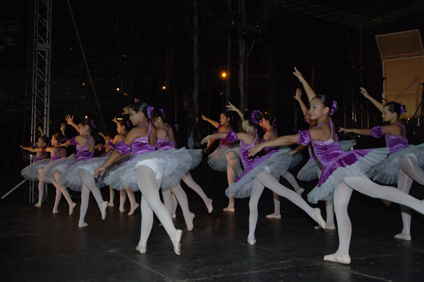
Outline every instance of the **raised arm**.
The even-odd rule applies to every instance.
[[[210,119],[203,115],[202,114],[202,119],[208,122],[212,125],[217,128],[219,127],[220,123]]]
[[[305,116],[307,115],[308,111],[308,109],[304,103],[301,98],[302,92],[300,88],[298,88],[297,87],[295,96],[292,97],[297,100],[301,108],[302,112],[304,115]]]
[[[39,126],[38,125],[37,130],[40,132],[41,136],[45,136],[44,135],[43,129]]]
[[[73,121],[74,116],[70,116],[69,113],[65,118],[65,119],[67,123],[68,124],[72,126],[78,131],[78,127]]]
[[[382,103],[378,102],[377,100],[370,96],[366,89],[362,87],[360,87],[360,91],[363,96],[374,104],[377,108],[378,109],[382,112],[384,107]]]
[[[242,113],[239,109],[229,102],[228,101],[229,105],[226,106],[227,110],[232,111],[233,111],[237,112],[240,117],[243,123],[244,119],[244,117]]]
[[[62,133],[62,135],[66,138],[65,132],[66,126],[66,124],[65,123],[61,123],[61,125],[60,129]]]
[[[295,70],[293,73],[299,80],[301,82],[306,93],[308,98],[308,101],[311,101],[316,95],[316,94],[309,84],[304,78],[302,74],[298,71],[296,67],[293,69]]]

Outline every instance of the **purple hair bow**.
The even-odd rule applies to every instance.
[[[150,117],[151,115],[152,110],[153,112],[154,107],[150,106],[148,106],[147,111],[147,116]]]
[[[333,100],[332,109],[331,107],[330,115],[333,115],[335,110],[336,110],[337,106],[337,102]]]
[[[403,104],[401,103],[399,103],[400,107],[400,113],[401,115],[405,114],[405,108]]]
[[[92,119],[91,122],[91,127],[94,129],[96,127],[94,123],[94,119]]]
[[[264,119],[258,120],[257,120],[255,116],[256,116],[257,112],[258,113],[262,116],[263,116],[262,112],[260,110],[256,110],[252,112],[251,117],[254,123],[255,122],[257,124],[261,123],[263,120]]]
[[[163,109],[158,110],[161,112],[163,119],[166,119],[166,117]]]

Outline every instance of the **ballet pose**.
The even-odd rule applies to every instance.
[[[112,172],[106,177],[105,182],[118,190],[125,189],[130,186],[133,191],[140,190],[142,194],[141,209],[142,215],[140,241],[135,249],[141,253],[146,253],[147,241],[151,231],[153,223],[153,211],[164,227],[174,246],[174,251],[177,255],[181,255],[181,244],[182,230],[177,230],[174,225],[170,213],[161,201],[159,195],[159,191],[161,184],[165,187],[171,187],[180,180],[182,176],[186,174],[190,167],[192,161],[191,157],[188,153],[182,154],[185,149],[164,151],[160,150],[156,151],[156,141],[157,131],[155,125],[149,121],[149,117],[153,108],[142,102],[138,102],[128,108],[131,122],[135,127],[130,130],[123,141],[117,143],[116,148],[103,165],[95,171],[95,176],[99,177],[105,173],[108,167],[112,165],[121,155],[127,155],[132,151],[131,159]]]
[[[220,145],[209,156],[208,164],[212,169],[223,172],[227,170],[227,178],[229,187],[233,183],[237,176],[238,176],[243,172],[242,168],[240,164],[240,160],[239,154],[240,150],[237,144],[229,142],[227,139],[224,138],[220,140]],[[220,121],[219,123],[210,119],[203,115],[202,114],[202,119],[208,122],[212,125],[218,129],[215,133],[228,133],[230,130],[234,130],[230,124],[231,119],[227,112],[225,112],[220,114]],[[234,203],[234,198],[230,197],[228,206],[223,210],[230,212],[235,212]],[[205,151],[207,151],[215,140],[216,139],[209,139]],[[243,115],[240,113],[241,117]]]
[[[297,135],[284,136],[259,144],[250,150],[250,154],[253,156],[265,147],[287,145],[296,143],[306,145],[312,142],[316,156],[323,165],[323,170],[317,186],[308,195],[309,202],[315,203],[320,200],[334,199],[335,212],[338,224],[339,247],[336,253],[324,256],[324,260],[344,264],[350,264],[351,260],[349,250],[352,228],[347,209],[353,189],[359,192],[374,198],[379,198],[399,203],[410,207],[421,213],[424,213],[424,203],[395,188],[378,185],[365,176],[366,171],[383,160],[388,153],[388,148],[361,150],[355,150],[343,152],[336,137],[331,119],[329,117],[337,107],[336,103],[331,101],[324,95],[317,96],[299,71],[295,68],[294,74],[302,84],[310,101],[310,110],[311,118],[317,120],[317,128],[301,131]]]
[[[116,130],[118,134],[111,140],[107,143],[106,149],[102,155],[104,157],[108,157],[115,149],[117,143],[123,141],[128,132],[130,125],[128,120],[126,121],[122,120],[118,121],[115,117],[113,120],[116,124]],[[120,190],[120,204],[119,208],[120,212],[125,212],[125,208],[124,206],[127,194],[130,202],[130,210],[128,215],[132,215],[139,206],[139,205],[136,201],[135,196],[133,191],[129,187],[124,190]],[[110,199],[108,205],[112,207],[115,205],[113,203],[115,191],[112,186],[109,186],[110,192]],[[99,166],[102,165],[107,158],[105,159],[99,160]],[[120,162],[118,159],[116,166]]]
[[[21,148],[30,152],[35,152],[36,154],[35,158],[33,163],[26,167],[21,171],[21,175],[25,178],[32,181],[38,181],[40,177],[40,172],[50,161],[49,157],[49,153],[47,150],[49,141],[48,137],[43,134],[41,128],[38,128],[42,135],[38,138],[37,143],[37,147],[35,148],[31,147],[27,147],[21,146]],[[44,183],[39,180],[38,187],[39,192],[38,197],[38,201],[35,205],[35,207],[41,207],[44,195]]]
[[[365,88],[361,87],[361,93],[377,107],[382,112],[382,116],[385,122],[389,122],[389,125],[377,126],[371,129],[354,129],[340,128],[340,132],[350,132],[358,134],[372,136],[376,138],[381,138],[384,134],[386,141],[386,145],[390,152],[388,158],[371,169],[367,175],[374,180],[384,184],[392,184],[397,183],[397,188],[408,194],[410,190],[413,180],[424,186],[424,144],[416,146],[409,145],[406,135],[406,129],[400,117],[405,111],[404,106],[399,103],[391,102],[383,105],[368,94]],[[411,209],[405,206],[401,206],[401,214],[403,225],[402,232],[394,236],[395,238],[410,241],[411,239],[410,229],[411,223]]]
[[[57,133],[52,136],[51,143],[52,147],[49,147],[45,150],[50,153],[51,157],[51,161],[40,171],[40,181],[44,183],[50,183],[54,185],[56,189],[56,194],[55,201],[53,209],[53,213],[58,213],[58,207],[62,194],[63,194],[68,203],[69,207],[69,215],[72,215],[76,205],[71,198],[66,188],[58,184],[55,177],[59,177],[66,169],[69,165],[68,162],[74,160],[75,156],[74,154],[67,158],[66,157],[66,149],[59,146],[68,140],[61,134]]]
[[[232,142],[240,139],[240,151],[241,157],[245,170],[225,192],[228,197],[244,198],[250,196],[249,207],[250,211],[249,218],[249,234],[247,240],[250,245],[256,244],[255,232],[258,216],[258,211],[257,207],[259,199],[265,186],[274,192],[288,199],[301,208],[317,222],[325,228],[325,224],[320,215],[320,210],[311,208],[297,193],[281,185],[272,174],[277,171],[280,172],[287,170],[291,162],[290,150],[287,146],[278,150],[273,150],[261,157],[249,158],[249,150],[258,143],[258,136],[255,128],[257,125],[254,121],[260,119],[262,115],[255,110],[251,115],[245,114],[242,126],[245,131],[238,133],[231,131],[227,133],[216,133],[208,136],[203,139],[201,143],[205,143],[213,138],[225,138]]]
[[[186,195],[179,182],[177,184],[171,187],[162,187],[162,192],[164,199],[165,206],[167,207],[171,215],[173,215],[174,207],[174,200],[171,194],[171,190],[181,206],[187,227],[188,231],[193,230],[193,220],[195,216],[189,209],[188,200]],[[171,126],[166,122],[164,110],[162,109],[152,111],[152,120],[157,129],[157,146],[158,150],[175,150],[176,146],[175,138]],[[189,172],[181,178],[182,180],[200,196],[204,201],[209,213],[213,211],[212,200],[207,197],[203,190],[192,178]],[[192,157],[192,163],[190,170],[194,169],[201,162],[202,156],[202,150],[187,150]]]
[[[85,216],[88,208],[90,192],[92,193],[98,205],[101,215],[102,220],[106,220],[106,210],[108,202],[103,200],[101,193],[99,188],[105,186],[103,182],[99,181],[96,182],[94,178],[94,171],[98,166],[98,160],[93,158],[95,146],[91,133],[95,126],[94,120],[87,119],[77,125],[73,121],[73,116],[67,115],[66,118],[67,123],[77,129],[80,135],[74,137],[63,144],[61,146],[75,145],[77,150],[76,157],[76,161],[67,168],[63,173],[63,174],[57,177],[58,184],[64,187],[68,187],[75,191],[81,192],[81,199],[80,216],[78,224],[80,228],[85,227],[88,225],[85,221]]]

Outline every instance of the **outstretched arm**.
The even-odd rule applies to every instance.
[[[29,147],[19,146],[24,150],[26,150],[30,152],[35,152],[37,153],[42,151],[42,148],[37,148],[39,147],[35,148]]]
[[[308,109],[304,103],[301,98],[302,92],[300,88],[298,88],[297,87],[295,96],[292,97],[297,100],[301,108],[302,112],[304,115],[305,116],[307,115],[308,111]]]
[[[364,87],[360,87],[360,91],[362,95],[363,94],[365,98],[372,102],[377,108],[378,109],[382,112],[384,107],[382,103],[378,102],[377,100],[370,96],[366,89]]]
[[[293,69],[295,70],[293,73],[299,80],[301,82],[306,93],[309,101],[311,101],[316,95],[316,94],[309,84],[304,78],[302,74],[298,71],[296,67]]]
[[[340,127],[338,132],[347,133],[352,133],[360,135],[371,136],[372,134],[371,129],[352,129],[342,128]]]
[[[243,123],[244,119],[244,117],[241,111],[230,102],[227,102],[230,104],[226,106],[227,110],[232,111],[233,111],[237,112],[240,117]]]
[[[70,116],[69,113],[65,118],[65,119],[67,123],[68,124],[72,126],[78,131],[78,127],[73,121],[74,116]]]
[[[220,123],[210,119],[203,115],[202,114],[202,119],[208,122],[212,125],[217,128],[219,127]]]
[[[97,133],[101,136],[102,136],[102,137],[106,142],[106,136],[101,132]]]
[[[219,133],[212,134],[205,137],[201,142],[202,145],[206,143],[206,142],[210,142],[211,140],[215,140],[217,138],[221,138],[221,139],[226,137],[227,133],[221,132],[217,132]],[[208,144],[209,146],[209,143]]]

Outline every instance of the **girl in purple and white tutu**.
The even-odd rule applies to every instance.
[[[50,153],[51,159],[49,163],[40,171],[40,181],[44,183],[50,183],[54,185],[56,189],[56,196],[54,205],[53,209],[53,213],[58,213],[58,205],[63,194],[68,203],[69,207],[69,215],[72,215],[76,205],[71,198],[66,188],[58,184],[57,179],[64,172],[69,165],[68,162],[74,160],[75,156],[74,154],[67,158],[66,157],[66,149],[59,146],[68,140],[61,134],[57,133],[52,136],[51,143],[52,147],[47,148],[46,151]]]
[[[38,139],[36,148],[31,147],[27,147],[21,146],[21,148],[30,152],[35,152],[36,154],[35,158],[33,163],[21,170],[21,175],[25,178],[32,181],[38,181],[40,177],[40,171],[50,162],[49,153],[47,150],[49,141],[48,137],[44,135],[41,129],[39,128],[42,134]],[[38,187],[39,192],[38,197],[38,202],[34,205],[41,208],[44,195],[44,183],[39,180]]]
[[[302,84],[309,98],[311,119],[317,120],[317,125],[315,129],[299,131],[297,135],[284,136],[259,144],[250,150],[250,155],[254,155],[265,147],[287,145],[298,143],[307,146],[311,141],[314,148],[315,154],[323,165],[323,170],[318,185],[308,195],[309,201],[313,203],[322,200],[333,198],[336,216],[338,224],[339,247],[336,253],[324,256],[323,260],[345,264],[350,264],[351,260],[349,250],[352,228],[347,209],[353,189],[359,192],[374,198],[379,198],[399,203],[410,207],[421,213],[424,213],[424,203],[395,188],[379,185],[371,181],[365,174],[370,168],[385,159],[389,150],[385,148],[362,150],[355,150],[343,152],[337,139],[333,124],[329,117],[331,112],[336,110],[336,104],[323,95],[317,96],[299,71],[295,68],[294,74]]]
[[[405,113],[405,109],[402,104],[394,102],[390,102],[384,105],[369,95],[365,88],[360,87],[361,93],[377,107],[382,112],[382,116],[385,122],[389,122],[389,125],[377,126],[371,129],[350,129],[340,128],[340,132],[350,132],[363,135],[370,135],[376,138],[381,138],[384,134],[386,141],[386,145],[390,152],[389,156],[382,162],[371,169],[367,175],[374,180],[384,184],[397,184],[398,189],[406,193],[409,193],[413,180],[424,186],[424,144],[416,146],[409,145],[406,134],[406,129],[400,117]],[[403,225],[402,232],[394,236],[395,238],[410,241],[411,239],[410,229],[411,223],[411,209],[405,206],[401,206],[401,214]]]
[[[253,158],[249,157],[249,150],[258,144],[259,137],[256,132],[257,123],[254,123],[263,116],[255,110],[251,115],[246,113],[242,125],[245,132],[238,133],[231,131],[227,133],[216,133],[208,136],[202,140],[203,144],[213,138],[226,138],[230,143],[240,139],[240,154],[245,170],[226,191],[226,195],[229,197],[243,198],[250,197],[249,206],[250,211],[249,218],[249,233],[247,241],[251,245],[256,244],[255,232],[258,216],[258,202],[265,186],[280,195],[286,198],[302,209],[317,222],[325,228],[324,220],[321,218],[319,209],[314,209],[307,204],[297,193],[283,186],[277,181],[273,175],[276,172],[281,173],[285,171],[289,168],[291,162],[290,147],[286,147],[272,150],[263,156]]]
[[[192,161],[191,156],[187,153],[183,155],[185,149],[164,151],[162,150],[156,151],[157,131],[155,125],[149,121],[149,117],[153,108],[142,102],[138,102],[129,107],[130,120],[135,127],[130,130],[123,141],[117,143],[116,148],[103,165],[95,171],[95,176],[98,177],[104,174],[109,166],[110,166],[122,155],[126,155],[132,152],[131,159],[112,172],[106,177],[105,182],[116,189],[121,190],[130,187],[135,191],[139,189],[142,193],[141,210],[142,216],[140,240],[136,248],[141,253],[146,253],[147,241],[153,225],[153,212],[157,216],[165,229],[172,242],[174,247],[174,251],[177,255],[181,255],[181,244],[182,230],[177,230],[172,221],[171,215],[160,199],[159,192],[161,185],[165,187],[170,187],[176,184],[189,169]]]
[[[101,193],[99,189],[106,185],[100,181],[95,181],[94,176],[94,170],[98,167],[97,163],[98,159],[93,159],[95,148],[93,137],[91,134],[95,127],[94,119],[87,119],[77,125],[73,121],[73,116],[67,115],[66,118],[67,123],[72,126],[81,134],[66,142],[61,146],[75,145],[77,150],[76,157],[76,161],[70,160],[68,162],[69,166],[57,179],[59,185],[70,188],[75,191],[81,192],[81,201],[80,216],[78,224],[80,228],[85,227],[88,225],[84,220],[87,212],[89,201],[90,192],[93,193],[100,211],[102,220],[106,220],[106,215],[107,201],[103,201]]]
[[[177,200],[180,203],[188,230],[190,232],[193,228],[193,220],[195,216],[189,209],[189,206],[187,197],[179,182],[175,185],[171,187],[162,187],[162,192],[165,204],[172,215],[174,210],[174,201],[171,194],[171,190],[174,194]],[[157,146],[158,150],[175,150],[176,146],[175,137],[171,126],[166,122],[164,110],[163,109],[155,110],[152,113],[152,120],[157,129]],[[213,210],[212,204],[212,200],[207,197],[203,190],[192,178],[189,172],[182,177],[183,181],[201,197],[204,201],[209,213]],[[187,150],[190,154],[192,158],[192,164],[189,170],[191,170],[198,166],[202,159],[202,152],[199,148],[198,150]]]
[[[226,171],[227,175],[228,185],[230,186],[234,181],[243,171],[243,170],[240,164],[240,150],[238,144],[230,142],[226,139],[222,138],[219,145],[209,156],[208,164],[212,169],[223,172]],[[208,122],[212,125],[218,129],[215,133],[227,133],[233,129],[230,123],[232,118],[226,112],[222,112],[220,116],[220,122],[217,122],[210,119],[203,115],[202,114],[202,119]],[[235,212],[234,203],[234,198],[230,197],[228,206],[223,210],[230,212]],[[207,151],[215,140],[216,139],[210,139],[207,144],[205,151]]]

